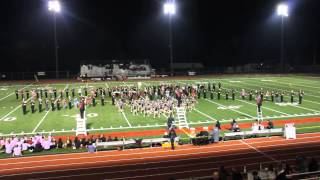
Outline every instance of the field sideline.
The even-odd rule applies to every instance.
[[[264,101],[263,106],[263,111],[264,119],[283,119],[315,117],[320,117],[320,80],[318,77],[304,76],[260,76],[248,77],[240,76],[236,77],[232,76],[228,77],[208,77],[195,78],[188,80],[179,78],[173,79],[142,81],[142,86],[147,86],[158,85],[161,83],[172,83],[181,85],[188,84],[199,84],[216,83],[221,82],[222,86],[222,92],[220,101],[216,99],[216,93],[214,100],[211,100],[208,92],[207,99],[199,99],[195,110],[187,113],[187,119],[190,127],[212,124],[217,120],[223,123],[228,123],[233,117],[239,121],[251,121],[256,119],[256,106],[255,101],[242,100],[239,96],[240,89],[251,90],[260,90],[262,87],[264,92],[273,90],[278,91],[285,92],[285,102],[289,102],[289,94],[292,90],[296,91],[303,90],[305,94],[301,105],[293,105],[290,103],[276,104],[268,101]],[[69,109],[57,111],[47,111],[37,112],[33,114],[29,112],[23,116],[21,105],[21,99],[16,100],[14,91],[17,89],[27,89],[49,87],[54,87],[58,89],[73,88],[77,90],[84,87],[92,88],[96,88],[100,87],[105,88],[115,86],[136,86],[138,81],[132,81],[118,82],[110,81],[112,82],[85,83],[63,82],[59,83],[41,84],[13,84],[9,85],[5,84],[0,85],[0,133],[3,135],[18,134],[47,133],[51,132],[59,134],[74,133],[76,126],[75,115],[79,113],[78,109]],[[159,118],[149,118],[139,115],[134,117],[127,106],[124,113],[119,113],[115,107],[111,105],[111,100],[107,94],[106,99],[107,102],[105,106],[101,106],[98,98],[96,107],[88,107],[86,113],[88,116],[87,127],[89,131],[96,132],[135,131],[143,129],[165,129],[167,119],[164,115]],[[236,89],[236,100],[225,100],[224,90]],[[312,125],[306,124],[302,126],[319,126],[320,123],[312,123]],[[299,98],[295,96],[295,103]],[[28,110],[30,111],[30,104],[28,104]]]

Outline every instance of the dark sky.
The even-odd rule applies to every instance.
[[[154,67],[167,67],[169,62],[168,35],[168,19],[163,13],[162,7],[165,0],[61,0],[63,8],[57,19],[58,26],[59,56],[60,69],[64,70],[79,71],[80,60],[141,59],[149,59]],[[217,66],[236,65],[254,62],[270,62],[279,61],[280,55],[280,44],[281,18],[276,16],[276,6],[282,1],[276,0],[177,0],[177,13],[173,18],[173,34],[174,62],[202,62],[209,66]],[[0,71],[45,71],[54,70],[53,16],[47,9],[47,0],[1,0],[1,10],[0,49],[1,61],[9,66],[1,66]],[[292,64],[311,64],[315,50],[319,51],[320,39],[319,35],[320,31],[320,0],[288,0],[290,15],[285,20],[285,57]]]

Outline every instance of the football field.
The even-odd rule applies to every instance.
[[[203,85],[206,87],[208,83],[215,84],[221,83],[221,99],[217,100],[217,92],[214,93],[214,99],[209,98],[211,93],[207,92],[207,98],[201,97],[198,101],[194,110],[187,113],[187,120],[190,127],[194,127],[212,125],[217,119],[222,123],[229,123],[231,119],[235,119],[239,122],[251,122],[256,119],[257,115],[256,103],[255,100],[249,101],[247,96],[243,101],[239,94],[244,88],[246,92],[255,90],[284,92],[284,103],[277,103],[269,101],[264,101],[262,106],[263,118],[275,120],[280,119],[297,119],[315,117],[320,117],[320,77],[287,75],[289,76],[273,76],[218,76],[197,77],[190,79],[170,79],[158,80],[126,81],[122,82],[110,81],[83,83],[59,83],[47,84],[43,81],[38,84],[0,84],[0,135],[46,133],[67,134],[75,134],[76,124],[76,117],[79,112],[78,108],[66,109],[62,109],[58,111],[46,111],[31,113],[30,106],[30,99],[28,99],[27,114],[23,115],[21,105],[22,103],[20,95],[16,101],[15,90],[24,89],[48,88],[49,87],[59,90],[74,88],[77,96],[78,89],[89,88],[107,88],[115,86],[137,86],[138,82],[141,82],[142,86],[154,86],[162,84],[174,84],[182,86],[186,84],[191,85]],[[151,129],[165,129],[168,118],[163,115],[159,118],[147,117],[140,115],[133,115],[130,111],[130,107],[126,106],[123,113],[119,112],[116,107],[111,105],[111,99],[106,93],[106,105],[102,106],[98,97],[96,107],[90,106],[86,107],[87,123],[87,129],[92,132],[137,131]],[[231,100],[231,93],[229,93],[229,99],[225,100],[225,90],[236,90],[236,100]],[[298,97],[297,92],[300,90],[304,91],[302,104],[298,104]],[[293,90],[296,94],[294,97],[294,103],[290,103],[290,92]],[[310,126],[319,127],[318,122],[303,126]],[[36,102],[36,110],[39,104]]]

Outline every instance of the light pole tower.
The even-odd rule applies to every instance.
[[[282,71],[285,71],[285,67],[284,54],[284,17],[288,17],[288,6],[285,4],[279,4],[277,8],[277,12],[278,16],[281,16],[281,67]]]
[[[59,65],[58,48],[59,48],[57,38],[57,31],[56,14],[60,12],[61,8],[60,2],[57,0],[49,0],[48,5],[48,10],[52,12],[53,13],[53,17],[54,35],[54,40],[55,58],[55,69],[56,77],[58,80],[59,76]]]
[[[167,0],[168,1],[163,5],[164,14],[168,16],[169,24],[169,44],[170,58],[170,75],[173,76],[173,49],[172,40],[173,42],[172,33],[172,17],[176,12],[176,6],[174,0]]]

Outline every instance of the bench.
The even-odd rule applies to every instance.
[[[243,139],[248,136],[262,135],[266,135],[266,136],[278,134],[283,134],[283,128],[276,128],[274,129],[266,129],[254,131],[250,131],[234,132],[226,133],[225,132],[224,137],[223,139],[225,140],[227,138],[232,138],[241,137]]]
[[[124,146],[129,145],[140,144],[139,140],[131,139],[128,140],[120,141],[101,142],[96,142],[95,146],[98,147],[102,147],[106,148],[111,147],[118,147],[122,146],[124,149]],[[170,138],[153,138],[149,139],[143,139],[141,140],[141,144],[150,144],[151,147],[152,145],[152,144],[170,142]],[[176,137],[175,140],[175,142],[179,141],[179,137]]]

